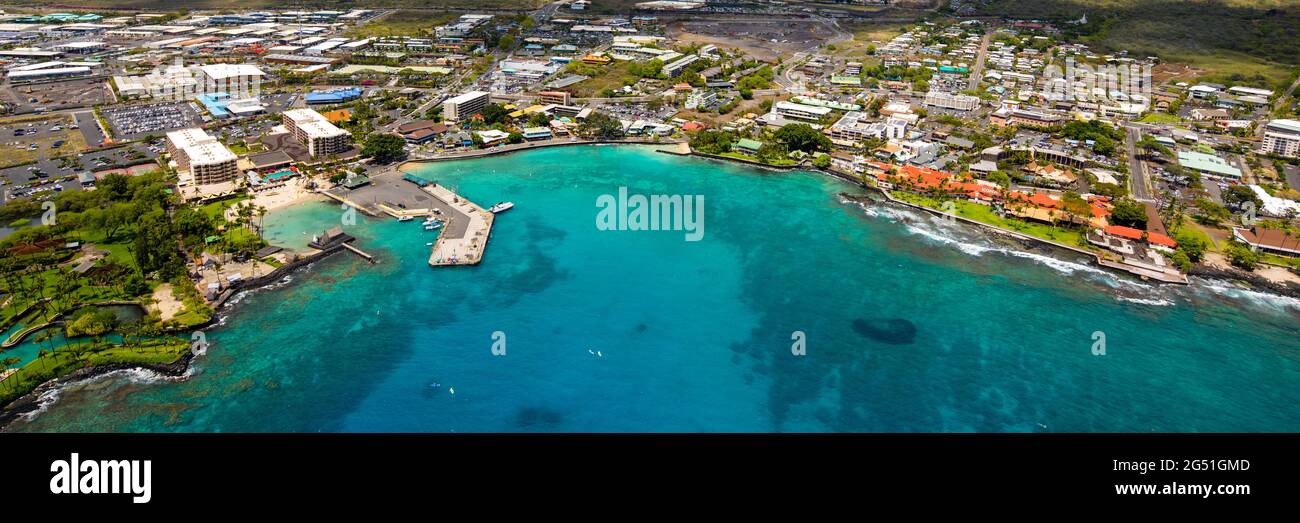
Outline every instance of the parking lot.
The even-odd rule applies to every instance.
[[[162,140],[149,144],[134,143],[122,147],[85,153],[54,159],[43,157],[32,164],[0,169],[0,189],[4,201],[16,198],[34,198],[41,200],[51,198],[56,191],[81,189],[77,174],[89,171],[94,172],[149,162],[156,159],[164,147]]]
[[[160,136],[168,131],[197,126],[201,123],[198,109],[190,102],[170,102],[157,104],[135,105],[105,109],[101,112],[117,138],[127,140],[137,139],[149,135]]]
[[[13,118],[0,121],[0,150],[5,151],[0,157],[0,166],[9,166],[26,163],[43,158],[75,154],[85,150],[87,145],[75,119],[69,115],[54,115],[50,116],[32,116]]]
[[[97,104],[109,102],[113,99],[104,79],[84,79],[16,86],[5,86],[0,92],[6,100],[15,107],[13,112],[17,114],[50,111],[79,107],[89,107]]]

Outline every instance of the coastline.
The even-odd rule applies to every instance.
[[[656,150],[659,152],[681,156],[694,156],[708,160],[728,160],[753,168],[768,167],[771,171],[787,172],[796,170],[820,173],[860,187],[869,187],[885,197],[886,201],[978,226],[1000,239],[1007,240],[1005,244],[1031,253],[1058,252],[1062,249],[1067,252],[1084,255],[1096,261],[1096,254],[1076,248],[998,227],[893,198],[888,192],[842,172],[802,165],[788,167],[764,166],[729,157],[694,153],[679,154],[672,151]],[[43,407],[38,401],[44,393],[67,384],[88,380],[119,370],[141,369],[153,371],[168,377],[184,376],[196,355],[189,351],[177,361],[170,364],[111,364],[82,368],[61,377],[44,382],[28,393],[11,402],[0,411],[0,432],[4,431],[15,418]],[[276,286],[289,274],[342,250],[341,245],[312,254],[255,279],[241,281],[239,286],[230,290],[213,303],[214,310],[219,310],[232,297],[244,291],[254,292]],[[1269,293],[1300,299],[1300,286],[1289,287],[1273,284],[1266,279],[1234,268],[1208,267],[1202,270],[1199,264],[1189,275],[1230,282],[1243,282]],[[326,198],[322,195],[307,192],[276,208],[283,209],[305,201]],[[221,322],[222,315],[214,313],[208,321],[186,330],[198,330]],[[839,196],[858,202],[866,200],[879,202],[866,194],[856,195],[840,192]],[[510,150],[460,158],[446,158],[435,161],[448,161],[462,159],[473,159],[514,152]],[[666,142],[602,142],[606,143],[643,145],[662,145]],[[570,145],[594,145],[594,142],[553,143],[546,147]],[[1103,265],[1097,265],[1117,274],[1129,274]],[[421,161],[408,161],[399,165],[398,170],[406,167],[408,163],[426,163]]]
[[[43,406],[39,399],[46,393],[67,385],[88,381],[117,371],[136,370],[145,370],[155,372],[165,377],[174,378],[185,376],[195,355],[192,351],[187,350],[179,360],[168,364],[123,363],[107,364],[81,368],[66,375],[43,382],[34,389],[12,401],[0,411],[0,433],[6,432],[10,425],[24,415],[40,410]]]
[[[485,149],[477,149],[445,156],[436,156],[417,158],[408,158],[397,165],[396,169],[403,172],[407,172],[408,165],[414,167],[420,164],[472,159],[554,147],[589,145],[669,145],[686,143],[679,139],[666,139],[624,138],[622,139],[579,139],[561,140],[555,139],[537,142],[531,142],[493,147]]]

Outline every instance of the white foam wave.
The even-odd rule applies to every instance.
[[[1300,312],[1300,299],[1243,288],[1217,280],[1198,280],[1199,284],[1195,288],[1230,298],[1235,300],[1253,304],[1279,311],[1285,311],[1290,308]]]
[[[1161,298],[1156,299],[1140,298],[1120,296],[1116,297],[1121,301],[1153,306],[1170,306],[1174,305],[1174,302],[1170,300]]]
[[[36,402],[37,407],[31,411],[21,414],[19,417],[25,421],[31,421],[48,410],[52,406],[57,403],[61,392],[59,387],[55,387],[42,393],[37,397]]]

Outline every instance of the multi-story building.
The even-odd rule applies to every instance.
[[[253,96],[257,95],[260,90],[260,83],[264,74],[257,66],[249,64],[207,64],[199,67],[196,77],[201,92],[208,93],[224,92],[238,98]]]
[[[200,128],[187,128],[166,133],[168,151],[180,170],[190,172],[196,185],[203,185],[227,182],[233,180],[238,173],[237,157],[227,148]]]
[[[285,126],[295,139],[306,145],[311,156],[316,157],[340,153],[346,151],[350,146],[351,134],[330,123],[328,119],[313,109],[295,109],[282,112],[282,119]]]
[[[831,108],[814,106],[783,101],[780,101],[773,105],[773,111],[782,117],[806,120],[818,121],[833,111]]]
[[[570,105],[572,100],[570,92],[560,91],[544,91],[538,93],[538,102],[542,104],[566,105]]]
[[[989,115],[990,124],[998,126],[1017,125],[1023,125],[1033,127],[1051,127],[1061,123],[1061,117],[1043,112],[1008,107],[1004,107]]]
[[[467,119],[480,111],[487,106],[490,100],[490,93],[482,91],[471,91],[447,100],[443,102],[443,116],[445,120],[452,122],[459,122]]]
[[[971,111],[977,109],[979,105],[980,99],[974,96],[968,95],[951,93],[940,91],[929,91],[926,96],[925,101],[925,105],[930,106],[963,111]]]
[[[680,74],[688,66],[700,59],[699,55],[687,55],[664,65],[661,72],[666,76],[670,77],[674,77]]]
[[[1300,157],[1300,121],[1284,119],[1270,121],[1265,127],[1260,152],[1270,154],[1287,157]]]

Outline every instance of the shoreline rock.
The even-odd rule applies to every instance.
[[[170,364],[141,364],[123,363],[100,365],[79,369],[62,377],[51,379],[41,384],[31,391],[9,403],[0,414],[0,433],[5,432],[13,422],[23,415],[40,409],[39,399],[44,393],[66,385],[87,381],[114,372],[124,370],[149,370],[168,377],[181,377],[188,371],[195,356],[192,351],[187,351],[180,359]]]

